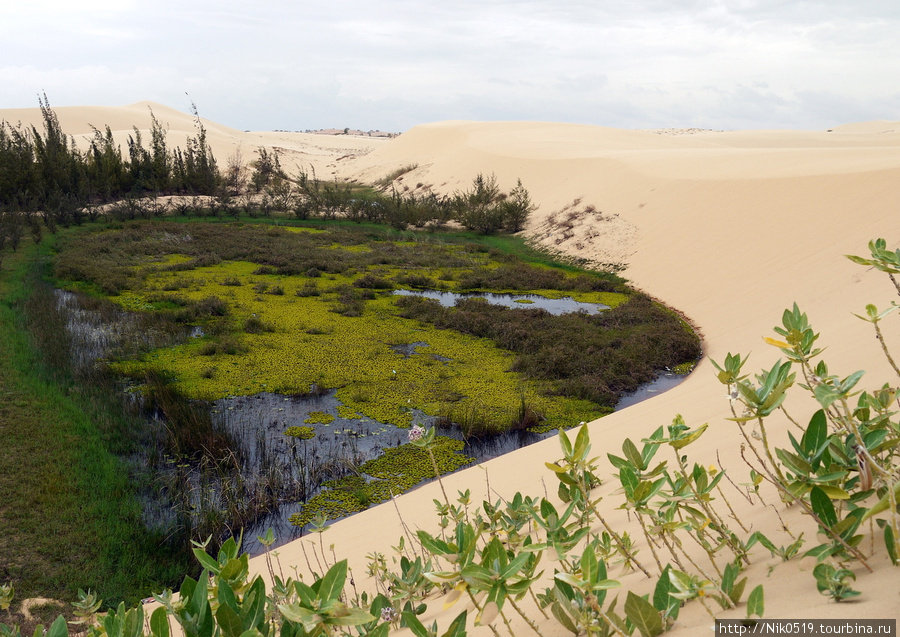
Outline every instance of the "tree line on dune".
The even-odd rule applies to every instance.
[[[194,108],[198,135],[187,139],[186,147],[170,149],[166,142],[167,131],[151,112],[150,146],[145,146],[142,134],[135,126],[128,138],[126,154],[116,142],[109,126],[103,131],[95,128],[87,150],[79,150],[73,137],[66,135],[46,98],[39,100],[43,124],[43,132],[35,126],[27,127],[0,121],[0,205],[6,210],[42,213],[62,222],[80,222],[78,212],[88,206],[110,202],[129,196],[141,196],[149,194],[214,194],[221,183],[222,177],[206,138],[206,132]]]
[[[277,151],[258,148],[257,158],[244,166],[239,150],[227,159],[225,169],[220,169],[195,106],[191,105],[197,133],[187,138],[185,148],[168,146],[166,129],[151,112],[149,136],[134,126],[124,149],[117,143],[109,126],[95,130],[86,149],[79,149],[73,137],[65,134],[46,97],[39,99],[43,128],[0,121],[0,254],[6,246],[15,250],[28,233],[39,243],[43,228],[55,233],[56,228],[106,218],[122,221],[173,214],[215,217],[248,215],[252,217],[285,214],[299,219],[324,218],[388,224],[397,227],[439,227],[453,221],[482,234],[521,231],[535,207],[521,181],[508,193],[501,190],[494,175],[477,175],[468,190],[442,196],[425,189],[397,188],[395,180],[416,167],[407,165],[371,186],[318,180],[314,171],[291,176],[281,167]]]

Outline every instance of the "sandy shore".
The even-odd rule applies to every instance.
[[[884,236],[891,247],[900,244],[896,216],[900,201],[900,124],[891,121],[854,124],[820,132],[786,131],[693,132],[687,136],[559,124],[447,122],[416,127],[392,142],[355,161],[361,177],[370,179],[394,166],[418,164],[405,183],[423,182],[448,191],[465,186],[477,172],[495,172],[502,186],[511,187],[520,177],[540,205],[527,232],[550,248],[597,261],[627,263],[624,275],[640,288],[685,313],[703,333],[706,356],[721,362],[729,352],[751,354],[748,372],[770,367],[781,353],[762,342],[780,322],[782,312],[796,301],[820,334],[832,372],[844,376],[864,368],[871,388],[898,381],[883,359],[870,327],[851,314],[863,312],[866,302],[885,307],[897,297],[887,277],[849,262],[843,254],[866,254],[868,240]],[[736,484],[748,482],[748,469],[740,457],[741,436],[730,417],[728,400],[706,357],[684,384],[662,395],[590,424],[597,455],[620,451],[623,438],[640,439],[681,413],[689,425],[711,424],[705,436],[689,448],[691,461],[725,467]],[[767,618],[900,618],[900,577],[887,561],[879,539],[871,575],[857,567],[859,602],[835,605],[816,591],[810,560],[782,563],[762,550],[748,572],[751,586],[764,584]],[[550,440],[457,474],[448,481],[448,489],[472,488],[476,500],[484,495],[488,475],[491,489],[505,497],[517,490],[538,496],[553,479],[542,463],[559,458],[558,442]],[[375,547],[385,547],[398,538],[397,512],[388,504],[336,525],[327,536],[340,553],[361,558]],[[731,497],[744,525],[790,543],[773,508]],[[430,526],[436,487],[427,486],[396,501],[406,524]],[[673,634],[702,634],[711,621],[696,603],[684,610]],[[795,534],[805,531],[806,549],[816,545],[815,532],[795,510],[779,507],[779,513]],[[631,529],[610,481],[598,491],[607,495],[612,525]],[[817,407],[798,390],[785,405],[802,424]],[[634,575],[611,574],[629,587],[649,593],[652,583]],[[900,333],[894,321],[887,337],[890,346],[900,348]],[[787,421],[774,417],[770,426],[784,437]],[[718,616],[743,617],[746,609],[740,608]]]
[[[443,122],[415,127],[394,140],[285,133],[245,133],[207,123],[211,144],[220,162],[240,146],[246,159],[260,145],[282,148],[289,164],[314,166],[320,176],[374,180],[400,167],[415,165],[402,182],[410,187],[449,192],[468,185],[477,173],[495,173],[502,187],[511,188],[520,177],[539,207],[526,233],[548,248],[602,263],[620,264],[631,283],[684,313],[703,333],[706,356],[686,382],[666,393],[590,424],[594,450],[607,477],[612,471],[605,452],[619,453],[626,436],[637,441],[681,413],[691,427],[709,423],[708,432],[689,449],[690,461],[725,467],[734,483],[747,483],[749,470],[740,457],[741,438],[730,414],[724,387],[716,381],[709,358],[721,361],[729,351],[752,355],[746,371],[756,372],[775,363],[780,353],[762,342],[787,308],[796,301],[819,333],[832,372],[843,376],[862,368],[868,372],[862,384],[871,389],[899,381],[884,361],[870,327],[853,316],[871,302],[885,308],[897,296],[885,276],[851,263],[843,254],[866,254],[868,240],[884,236],[892,247],[900,246],[900,122],[874,122],[837,127],[829,131],[693,131],[677,134],[548,123]],[[748,589],[763,583],[768,618],[900,618],[900,575],[888,563],[880,538],[874,546],[873,575],[856,565],[858,601],[838,605],[817,593],[809,559],[782,563],[757,546]],[[364,586],[366,555],[376,550],[389,555],[402,533],[397,511],[411,528],[434,528],[435,483],[333,525],[323,538],[340,556],[349,558],[358,586]],[[450,476],[444,483],[450,492],[470,487],[475,503],[486,497],[489,482],[492,500],[518,491],[537,496],[555,489],[551,473],[542,467],[560,456],[557,440],[549,440]],[[815,530],[794,509],[751,503],[730,489],[730,498],[745,526],[789,544],[780,522],[807,538],[806,549],[816,545]],[[127,135],[133,125],[148,127],[147,103],[116,109],[58,109],[61,123],[68,134],[91,134],[87,122],[99,127],[109,121],[118,135]],[[672,635],[707,634],[710,618],[697,603],[684,608]],[[619,506],[612,479],[599,488],[613,526],[640,534]],[[156,118],[168,125],[174,139],[193,131],[191,117],[154,104]],[[279,549],[282,564],[306,570],[302,546],[313,539],[302,539]],[[785,406],[803,424],[817,407],[797,389]],[[655,581],[614,570],[609,574],[636,592],[650,592]],[[887,342],[900,354],[900,333],[895,316],[886,329]],[[29,121],[24,111],[0,111],[1,119]],[[774,417],[769,426],[783,439],[788,424]],[[547,623],[545,635],[568,634],[560,626]],[[461,609],[461,603],[438,622],[443,626]],[[718,615],[743,618],[744,607]],[[257,557],[252,566],[263,573],[266,565]]]

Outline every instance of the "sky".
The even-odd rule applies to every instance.
[[[45,92],[52,106],[120,106],[147,100],[188,112],[194,102],[202,117],[242,130],[300,130],[343,127],[402,132],[417,124],[446,120],[536,120],[631,128],[786,129],[819,130],[850,122],[900,119],[900,2],[894,0],[379,0],[0,0],[0,108],[34,107]]]

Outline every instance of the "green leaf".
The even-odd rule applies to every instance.
[[[530,558],[529,553],[521,553],[512,560],[509,563],[502,571],[499,575],[501,579],[508,579],[520,571],[526,564]]]
[[[222,545],[217,556],[219,564],[223,564],[231,559],[235,559],[238,557],[239,545],[232,536],[227,539]]]
[[[764,593],[763,586],[760,584],[753,589],[748,597],[747,608],[747,617],[749,618],[753,615],[760,617],[764,617]]]
[[[219,573],[220,577],[228,581],[234,581],[243,580],[249,572],[249,555],[245,554],[238,558],[229,559]]]
[[[435,538],[423,530],[418,530],[417,535],[424,549],[430,553],[436,555],[444,555],[458,552],[456,548],[452,547],[445,541]]]
[[[812,471],[811,466],[807,461],[792,453],[784,449],[776,447],[775,451],[777,456],[790,471],[798,476],[808,476]]]
[[[151,615],[150,620],[150,627],[153,637],[169,637],[170,633],[170,629],[166,609],[162,607],[158,607]]]
[[[239,637],[244,631],[243,623],[239,615],[230,607],[226,605],[220,605],[215,614],[218,625],[225,637]]]
[[[607,456],[610,462],[616,469],[620,469],[629,463],[623,458],[616,456],[612,454],[608,453]]]
[[[691,589],[693,585],[691,577],[686,573],[673,569],[669,569],[669,578],[674,589],[679,593],[688,593]]]
[[[821,484],[823,485],[817,485],[817,488],[821,489],[831,500],[841,500],[850,499],[850,494],[846,491],[836,486]]]
[[[585,582],[591,582],[597,578],[599,567],[595,552],[589,549],[582,554],[580,562],[581,572],[581,576]]]
[[[352,608],[339,612],[341,613],[333,615],[325,622],[332,625],[354,626],[370,622],[376,619],[374,616],[364,609],[360,608]]]
[[[815,397],[822,407],[827,409],[836,400],[840,398],[840,394],[835,391],[834,389],[827,385],[823,384],[818,384],[813,390]]]
[[[218,562],[207,553],[204,549],[195,547],[191,550],[203,568],[215,574],[219,573],[220,566]]]
[[[898,562],[897,548],[892,528],[889,523],[884,526],[884,539],[887,551],[893,565],[897,566]]]
[[[744,590],[748,580],[747,576],[742,578],[742,579],[735,583],[730,593],[729,592],[729,597],[734,604],[739,604]]]
[[[829,529],[836,525],[838,520],[837,515],[831,500],[819,486],[813,486],[810,492],[810,503],[813,510],[820,519]]]
[[[865,370],[860,370],[845,378],[840,384],[840,389],[842,393],[849,393],[856,385],[865,373]]]
[[[721,588],[727,595],[731,591],[734,585],[739,569],[737,565],[733,563],[729,563],[725,567],[723,575]]]
[[[338,599],[341,595],[346,578],[348,564],[346,559],[335,564],[318,583],[317,595],[318,599],[324,602]]]
[[[564,458],[572,458],[572,445],[569,439],[564,430],[560,429],[559,436],[560,443]]]
[[[142,606],[137,606],[139,607],[130,610],[125,613],[125,619],[123,629],[123,637],[139,637],[142,635],[144,622],[144,614]]]
[[[558,572],[554,574],[554,578],[558,581],[563,582],[576,589],[581,589],[585,584],[585,582],[573,574],[564,572]]]
[[[644,464],[642,456],[632,441],[626,438],[622,445],[623,452],[634,468],[639,470],[644,468]]]
[[[885,495],[874,505],[866,512],[862,519],[863,522],[870,517],[878,514],[890,508],[890,501],[889,494],[885,492]],[[895,499],[900,498],[900,482],[893,484],[893,488]]]
[[[60,614],[55,621],[51,625],[47,631],[45,637],[67,637],[68,633],[66,619]]]
[[[637,595],[631,591],[628,592],[624,606],[625,615],[635,624],[643,637],[656,637],[663,632],[663,626],[660,614],[652,604],[642,597]]]
[[[839,535],[849,544],[854,545],[859,542],[860,536],[852,536],[861,524],[861,519],[865,512],[861,507],[848,512],[846,517],[833,526],[832,530]]]
[[[697,429],[686,436],[677,439],[670,442],[674,449],[679,450],[697,440],[706,430],[708,426],[708,423],[701,426]]]
[[[824,410],[819,409],[812,417],[806,431],[802,437],[801,441],[801,445],[808,458],[813,456],[819,449],[828,437],[827,419]]]
[[[191,613],[197,620],[198,625],[202,624],[206,616],[209,609],[208,592],[209,572],[204,569],[192,592],[188,605]]]
[[[317,613],[294,602],[290,604],[282,604],[277,606],[283,617],[289,621],[297,623],[301,625],[305,631],[311,632],[324,621],[324,617]]]
[[[190,576],[186,576],[182,582],[179,592],[180,598],[186,603],[190,600],[197,585],[197,581],[193,580]]]
[[[639,486],[640,482],[635,472],[631,466],[626,466],[619,470],[619,476],[627,499],[633,500],[635,495],[635,489]]]
[[[671,567],[668,563],[662,572],[654,590],[653,600],[653,604],[656,609],[666,617],[677,618],[680,607],[681,601],[671,595],[671,593],[677,590],[672,583],[669,574]]]
[[[662,426],[659,426],[649,438],[644,441],[646,443],[641,453],[644,468],[648,467],[650,462],[659,449],[658,441],[662,439],[664,434]]]
[[[465,637],[466,633],[465,628],[467,612],[463,610],[451,623],[441,637]]]
[[[566,613],[563,605],[557,601],[551,605],[551,613],[562,626],[574,634],[579,635],[581,631],[580,630],[573,621],[569,614]]]
[[[370,630],[366,633],[366,637],[389,637],[391,625],[387,623],[382,623],[375,628]]]
[[[831,543],[827,544],[821,544],[811,549],[804,553],[804,557],[815,557],[818,563],[834,554],[835,548]]]
[[[573,454],[573,459],[577,461],[582,461],[586,460],[591,447],[589,439],[589,432],[586,424],[581,426],[576,437],[575,446]]]
[[[493,573],[483,566],[476,564],[468,564],[462,570],[460,574],[469,586],[479,590],[486,590],[490,589],[493,583]]]
[[[237,612],[240,608],[237,598],[231,586],[226,582],[220,580],[218,587],[218,600],[220,604],[225,604],[229,606]]]
[[[244,597],[243,604],[240,610],[244,628],[246,629],[255,628],[261,630],[265,621],[265,611],[266,597],[265,584],[261,577],[257,577]]]

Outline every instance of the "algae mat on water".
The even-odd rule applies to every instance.
[[[454,419],[477,417],[495,431],[515,426],[525,407],[540,418],[528,422],[546,429],[567,426],[602,415],[609,409],[583,399],[552,395],[550,385],[510,371],[515,357],[489,340],[400,317],[392,289],[413,286],[463,290],[492,279],[500,286],[495,291],[525,291],[554,296],[567,294],[582,300],[614,305],[626,296],[610,290],[608,282],[594,275],[525,264],[480,246],[441,241],[439,237],[425,236],[419,241],[394,241],[382,236],[347,231],[300,233],[251,225],[145,223],[99,233],[80,233],[77,241],[63,241],[57,259],[57,275],[86,282],[103,291],[120,282],[110,298],[129,310],[169,312],[178,320],[200,325],[197,336],[180,345],[146,352],[141,358],[116,362],[116,369],[139,379],[147,369],[161,370],[171,377],[177,389],[189,397],[210,399],[263,392],[302,393],[325,388],[337,389],[341,418],[364,417],[408,427],[413,410]],[[91,269],[78,258],[84,250],[116,258],[107,268]],[[548,285],[543,289],[523,290],[521,281]]]
[[[186,295],[199,300],[217,291],[228,306],[231,317],[238,325],[255,316],[268,327],[257,334],[241,333],[238,353],[230,354],[208,347],[213,336],[194,339],[180,346],[149,352],[142,360],[121,365],[123,370],[132,373],[148,368],[162,368],[173,375],[178,390],[191,397],[214,399],[229,395],[271,392],[288,394],[309,392],[312,387],[336,389],[344,418],[360,414],[387,424],[407,425],[411,422],[410,409],[418,409],[437,416],[442,404],[480,404],[502,412],[518,405],[521,391],[546,414],[571,417],[590,412],[591,406],[574,403],[579,413],[572,412],[573,401],[540,397],[537,387],[509,371],[512,356],[487,341],[447,330],[440,330],[397,316],[393,297],[382,296],[366,301],[362,316],[345,316],[333,311],[333,293],[324,292],[320,297],[296,297],[288,288],[283,296],[257,295],[252,289],[263,277],[251,276],[245,285],[229,287],[224,294],[215,281],[226,276],[238,276],[243,264],[227,263],[197,270],[196,276],[207,280]],[[401,346],[415,344],[412,355],[404,354]],[[291,284],[282,279],[279,284],[286,287]]]

